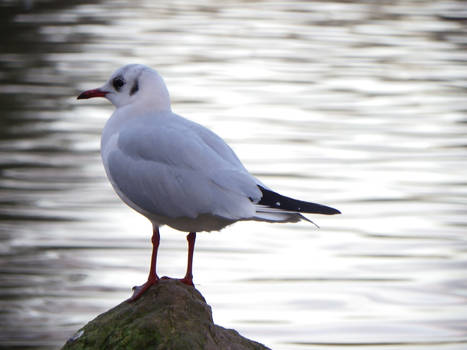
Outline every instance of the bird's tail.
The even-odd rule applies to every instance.
[[[310,221],[300,213],[314,213],[328,215],[340,214],[340,211],[331,207],[315,203],[298,200],[284,196],[258,185],[258,187],[262,193],[262,198],[256,205],[256,212],[255,219],[263,221],[280,222],[296,222],[302,220]]]

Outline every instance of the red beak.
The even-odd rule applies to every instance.
[[[105,97],[108,92],[98,89],[91,89],[93,90],[88,90],[81,93],[77,98],[78,99],[87,99],[97,97]]]

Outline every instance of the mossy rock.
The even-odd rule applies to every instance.
[[[100,315],[81,329],[71,338],[67,342],[61,350],[103,350],[107,349],[118,350],[148,350],[244,350],[248,349],[263,350],[268,348],[261,344],[242,337],[237,331],[224,328],[214,324],[211,309],[199,291],[176,280],[162,280],[145,292],[142,297],[134,302],[125,301],[114,308]]]

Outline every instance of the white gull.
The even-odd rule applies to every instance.
[[[102,87],[80,93],[78,100],[104,96],[117,108],[104,127],[101,140],[101,154],[107,176],[117,194],[129,206],[149,219],[153,226],[153,249],[149,276],[146,283],[136,288],[130,300],[136,300],[152,285],[160,281],[156,271],[157,252],[159,244],[159,226],[166,225],[181,231],[188,232],[188,264],[186,274],[182,282],[193,286],[192,263],[196,232],[219,230],[237,221],[250,220],[273,222],[295,222],[307,219],[300,213],[339,214],[338,210],[324,205],[292,199],[274,192],[248,172],[231,148],[217,135],[201,125],[172,113],[169,94],[163,79],[155,70],[141,64],[131,64],[118,69]]]

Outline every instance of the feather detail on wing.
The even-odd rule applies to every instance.
[[[284,196],[258,185],[258,186],[262,193],[262,197],[258,204],[266,206],[270,208],[281,209],[279,210],[305,213],[315,213],[329,215],[340,214],[340,211],[334,208],[320,204],[316,203],[303,201]]]
[[[148,128],[142,123],[135,124],[119,133],[116,147],[106,155],[104,162],[108,175],[117,192],[134,209],[160,216],[172,218],[182,217],[195,218],[203,214],[215,215],[230,220],[239,220],[249,218],[255,215],[255,207],[249,198],[260,199],[261,192],[256,185],[255,179],[246,171],[230,148],[216,135],[198,125],[185,120],[181,124],[179,119],[178,123],[165,122],[163,126]],[[209,143],[203,139],[208,138]]]
[[[258,188],[262,191],[262,197],[260,201],[255,204],[256,212],[255,219],[260,221],[281,222],[295,222],[303,220],[309,221],[318,227],[315,223],[301,214],[302,213],[316,213],[329,215],[341,213],[338,210],[330,207],[315,203],[302,201],[281,195],[277,193],[258,184]]]

